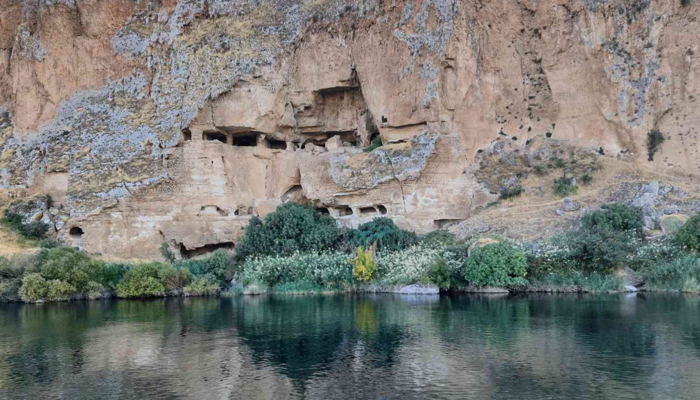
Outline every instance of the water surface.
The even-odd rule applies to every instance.
[[[287,296],[82,302],[36,305],[0,304],[0,399],[42,399],[275,399],[298,398],[321,399],[350,398],[383,399],[700,399],[700,297],[657,295],[488,297],[482,296],[443,296],[340,295],[303,297]]]

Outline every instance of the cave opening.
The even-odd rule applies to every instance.
[[[273,139],[268,138],[267,140],[266,138],[267,145],[269,149],[282,150],[286,150],[287,148],[287,143],[286,141]]]
[[[377,208],[380,214],[385,215],[387,214],[387,208],[383,205],[378,205]]]
[[[212,253],[220,249],[232,251],[236,245],[232,242],[221,242],[223,243],[210,244],[192,249],[187,249],[184,244],[180,244],[180,256],[184,259],[188,259]]]
[[[257,146],[258,141],[259,133],[255,132],[249,132],[237,134],[232,137],[232,145],[239,147],[253,147]]]
[[[203,140],[210,141],[218,141],[225,144],[227,143],[227,135],[221,132],[215,131],[207,131],[203,132]]]
[[[349,216],[353,215],[353,211],[349,206],[343,205],[345,206],[340,206],[336,208],[336,210],[338,213],[338,214],[340,217]]]
[[[188,129],[184,129],[182,132],[184,140],[185,141],[191,141],[192,139],[192,132]]]
[[[75,226],[77,227],[72,227],[69,232],[70,237],[74,239],[79,239],[83,236],[84,232],[82,228]]]
[[[360,211],[360,215],[364,217],[365,216],[371,216],[377,214],[377,209],[374,207],[362,207],[358,210]]]
[[[330,216],[330,213],[328,208],[324,207],[317,207],[316,210],[320,215],[326,216]]]

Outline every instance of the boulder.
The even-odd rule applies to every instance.
[[[415,285],[404,286],[399,289],[398,293],[403,294],[426,295],[439,295],[439,288],[436,286],[425,286],[414,284]]]
[[[665,235],[672,233],[685,224],[689,218],[687,215],[679,214],[672,214],[670,215],[665,215],[660,218],[659,223],[661,229]]]
[[[341,140],[340,136],[334,136],[326,141],[325,146],[328,151],[333,152],[338,150],[342,148],[343,146],[342,140]]]
[[[562,203],[562,207],[563,211],[569,212],[578,210],[580,207],[578,204],[568,197],[563,199]]]

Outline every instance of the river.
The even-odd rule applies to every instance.
[[[700,296],[633,294],[599,296],[586,295],[566,296],[540,295],[501,297],[464,295],[442,296],[346,295],[167,299],[144,301],[102,301],[43,304],[0,304],[0,399],[285,399],[290,398],[337,399],[700,399]]]

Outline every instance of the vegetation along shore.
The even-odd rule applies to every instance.
[[[218,250],[205,258],[177,260],[166,245],[162,249],[165,262],[113,262],[42,238],[45,232],[40,223],[25,224],[13,214],[6,212],[1,222],[29,242],[35,242],[39,250],[0,258],[0,301],[40,302],[111,298],[140,298],[174,296],[202,296],[275,293],[296,294],[351,292],[387,292],[431,294],[454,291],[497,292],[572,292],[606,293],[637,290],[700,293],[700,214],[695,215],[673,232],[657,237],[645,237],[640,208],[617,204],[609,204],[585,214],[575,229],[535,243],[518,243],[497,237],[482,237],[468,241],[457,241],[451,233],[441,229],[421,237],[399,228],[388,218],[377,218],[354,229],[340,230],[332,218],[318,214],[313,208],[288,202],[262,220],[253,217],[235,251]]]

